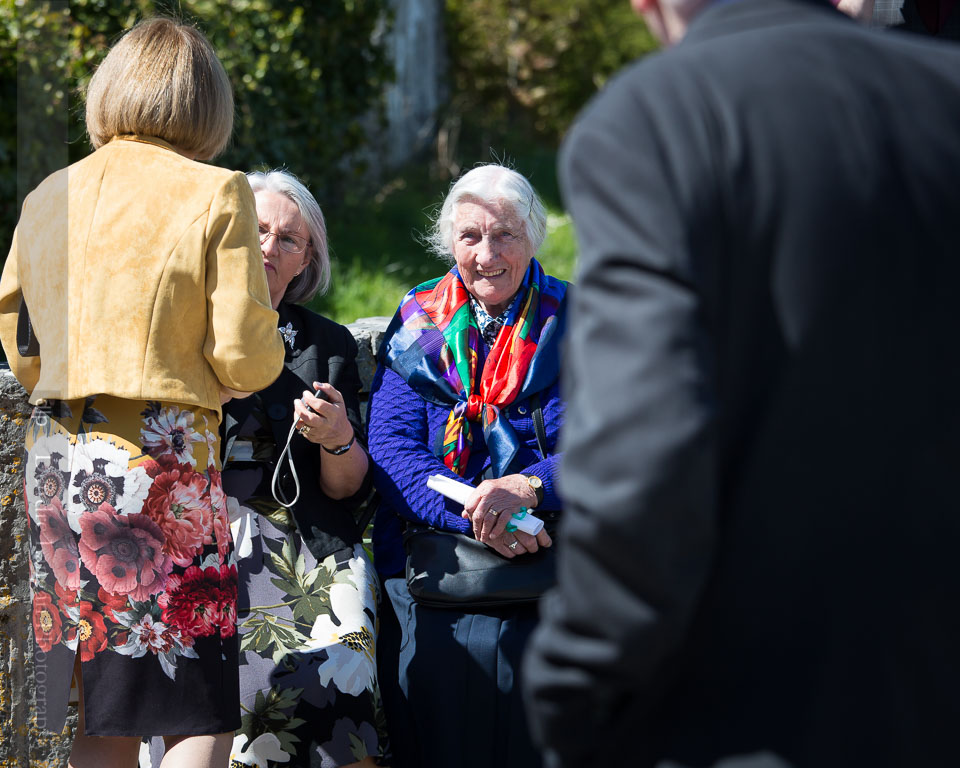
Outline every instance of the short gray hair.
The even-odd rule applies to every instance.
[[[459,204],[465,201],[477,201],[485,203],[505,203],[511,206],[523,223],[524,235],[531,255],[535,255],[543,243],[546,236],[546,211],[542,202],[526,177],[514,170],[499,164],[485,164],[473,168],[452,184],[430,229],[424,239],[429,249],[443,260],[453,262],[453,224]]]
[[[309,302],[316,295],[325,293],[330,284],[330,265],[325,220],[319,204],[303,183],[288,171],[276,169],[265,172],[249,172],[247,177],[253,192],[269,191],[285,196],[296,205],[307,227],[309,238],[310,260],[299,276],[295,277],[288,285],[283,300],[288,302],[302,304]]]

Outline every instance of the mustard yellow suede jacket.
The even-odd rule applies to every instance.
[[[115,139],[82,160],[48,177],[26,199],[0,283],[0,339],[12,370],[36,403],[39,398],[73,399],[101,393],[131,399],[160,399],[196,405],[220,411],[219,386],[255,392],[271,384],[281,371],[284,355],[277,314],[271,307],[258,239],[255,199],[243,174],[191,161],[160,140],[144,137],[124,137]],[[17,351],[16,328],[21,296],[27,305],[40,348],[40,357],[21,357]]]

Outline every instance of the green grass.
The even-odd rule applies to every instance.
[[[361,317],[392,316],[403,295],[416,284],[444,273],[449,266],[430,254],[420,243],[420,237],[429,228],[430,215],[441,202],[450,182],[430,178],[425,162],[404,168],[369,199],[342,205],[328,216],[328,232],[333,268],[332,286],[328,293],[311,304],[314,309],[341,323],[347,323]],[[524,161],[515,161],[512,166],[529,177],[541,194],[548,209],[548,236],[538,256],[547,273],[570,281],[575,273],[576,247],[572,224],[562,209],[556,187],[553,151],[533,150]]]

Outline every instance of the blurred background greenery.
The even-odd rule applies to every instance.
[[[209,0],[0,0],[0,98],[6,115],[0,123],[0,253],[6,254],[23,196],[49,172],[90,152],[83,125],[82,90],[111,43],[141,17],[159,12],[193,21],[210,37],[235,85],[237,107],[234,142],[217,164],[238,169],[285,167],[302,178],[316,195],[327,217],[334,268],[333,289],[315,302],[315,308],[341,322],[372,315],[391,315],[404,291],[447,268],[425,253],[419,239],[453,177],[479,162],[504,161],[529,177],[549,209],[549,236],[540,256],[548,272],[570,280],[575,273],[576,243],[558,193],[555,168],[557,146],[579,109],[617,68],[654,48],[653,39],[625,0],[239,0],[226,3]],[[384,160],[385,94],[394,76],[390,45],[394,19],[401,3],[419,3],[441,13],[442,97],[428,138],[399,167]],[[51,133],[34,128],[34,115],[62,116]]]

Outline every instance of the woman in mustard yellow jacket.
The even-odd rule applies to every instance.
[[[237,572],[218,464],[220,405],[227,399],[267,387],[282,370],[283,349],[262,266],[253,193],[243,175],[197,162],[217,156],[230,138],[233,110],[231,86],[209,42],[191,26],[158,17],[137,25],[114,46],[90,82],[86,108],[87,127],[95,153],[46,179],[25,201],[0,284],[0,338],[12,369],[35,405],[26,440],[25,496],[31,535],[31,580],[37,668],[45,673],[45,694],[38,697],[38,721],[54,732],[63,729],[71,678],[79,689],[81,721],[71,757],[71,766],[135,767],[140,736],[163,735],[168,745],[164,767],[226,765],[232,733],[239,725],[236,617]],[[40,355],[20,355],[15,337],[21,305],[28,307]]]

